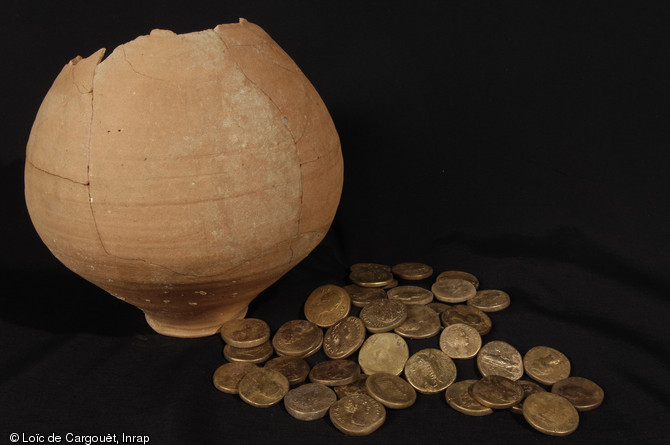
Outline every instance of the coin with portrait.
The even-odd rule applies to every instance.
[[[321,327],[328,327],[333,325],[348,315],[350,310],[351,304],[349,295],[346,290],[339,286],[332,284],[327,284],[318,287],[311,292],[304,305],[304,311],[306,319]]]
[[[342,359],[348,357],[358,350],[365,340],[366,332],[366,328],[363,322],[360,318],[354,316],[350,316],[341,320],[334,325],[328,328],[324,336],[323,345],[323,351],[330,359]]]
[[[590,411],[600,406],[604,399],[604,391],[598,384],[588,379],[581,377],[574,376],[558,381],[552,385],[551,392],[559,395],[567,399],[579,411]]]
[[[545,346],[536,346],[527,351],[523,358],[523,363],[526,374],[535,380],[546,385],[551,385],[558,381],[566,378],[570,375],[571,365],[567,357],[559,351],[553,348]]]
[[[329,416],[331,421],[335,427],[346,435],[357,436],[366,436],[377,430],[384,422],[386,418],[386,412],[383,405],[368,395],[360,394],[350,394],[340,399],[331,405],[329,412]]]

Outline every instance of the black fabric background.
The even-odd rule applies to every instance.
[[[469,1],[359,2],[233,1],[201,2],[30,2],[9,0],[0,14],[2,161],[0,344],[0,443],[9,443],[9,434],[142,434],[156,444],[357,442],[364,443],[667,443],[670,408],[669,372],[670,210],[669,193],[670,16],[661,7],[645,2],[497,2]],[[327,238],[310,256],[252,302],[248,316],[266,319],[273,330],[289,319],[302,318],[302,304],[311,290],[324,283],[346,284],[347,265],[365,260],[389,264],[405,261],[425,261],[437,270],[462,269],[478,275],[483,288],[501,288],[512,296],[511,308],[492,315],[494,330],[484,340],[503,339],[524,352],[536,344],[556,347],[572,360],[573,374],[593,379],[605,389],[606,400],[598,410],[581,414],[579,430],[567,438],[544,437],[519,417],[505,411],[479,419],[458,414],[445,404],[443,395],[421,396],[411,409],[387,412],[387,423],[369,438],[347,439],[327,419],[301,423],[288,415],[282,405],[258,410],[213,388],[210,375],[223,362],[221,338],[174,339],[151,332],[140,312],[76,276],[55,260],[32,228],[22,195],[25,146],[38,106],[63,65],[77,54],[87,56],[103,46],[109,50],[157,27],[184,33],[235,21],[242,16],[264,28],[296,62],[319,91],[339,131],[345,163],[345,182],[339,210]],[[472,360],[458,362],[459,379],[478,377]],[[434,339],[410,343],[411,352],[438,345]]]

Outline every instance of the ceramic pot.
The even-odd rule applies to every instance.
[[[236,24],[219,25],[214,30],[179,35],[160,29],[118,47],[103,61],[104,48],[87,58],[76,57],[59,74],[40,107],[28,141],[25,174],[26,203],[35,229],[53,254],[71,270],[115,296],[142,309],[151,327],[161,334],[182,337],[199,337],[216,333],[223,322],[242,314],[251,300],[299,262],[322,240],[334,217],[342,189],[343,165],[338,135],[323,101],[296,64],[261,28],[242,19]]]

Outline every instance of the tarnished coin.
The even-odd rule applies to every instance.
[[[370,395],[367,391],[366,385],[366,381],[368,376],[365,374],[361,374],[355,381],[346,385],[336,386],[332,388],[340,399],[347,395],[354,394],[361,394]]]
[[[310,366],[303,358],[284,356],[282,357],[277,357],[270,360],[264,365],[264,368],[271,369],[279,372],[285,376],[289,382],[290,385],[294,385],[305,381],[310,371]]]
[[[306,319],[321,327],[328,327],[333,325],[345,317],[349,314],[351,304],[349,295],[346,290],[339,286],[331,284],[327,284],[318,287],[310,294],[305,303],[304,308]]]
[[[564,354],[553,348],[545,346],[537,346],[530,349],[523,357],[523,363],[526,374],[530,377],[539,382],[547,385],[551,385],[558,381],[569,377],[571,368],[570,362]]]
[[[436,282],[445,279],[453,279],[451,278],[463,279],[470,282],[477,289],[479,286],[479,281],[477,277],[470,273],[461,271],[449,270],[451,271],[447,271],[440,273],[436,278]]]
[[[424,305],[430,303],[433,299],[433,295],[431,291],[418,286],[406,285],[402,286],[398,286],[387,291],[387,297],[391,300],[399,301],[405,304],[419,304]]]
[[[362,320],[354,316],[350,316],[341,320],[334,325],[328,328],[324,336],[323,345],[324,352],[330,359],[342,359],[348,357],[358,350],[365,340],[366,332],[366,328]]]
[[[351,304],[357,307],[362,307],[374,300],[386,298],[386,291],[382,288],[366,287],[362,287],[355,284],[351,284],[344,287],[351,299]]]
[[[407,380],[416,390],[423,394],[435,394],[443,390],[453,383],[456,378],[457,369],[453,361],[443,352],[437,349],[431,348],[427,348],[417,352],[410,357],[405,364],[404,372]]]
[[[491,341],[483,346],[480,350],[477,356],[477,366],[482,376],[497,375],[505,377],[511,380],[517,380],[521,378],[524,370],[521,356],[517,349],[503,341]]]
[[[307,320],[292,320],[283,324],[277,331],[272,339],[272,343],[278,355],[287,356],[292,356],[305,358],[317,352],[321,347],[323,340],[323,330],[315,324]]]
[[[439,316],[436,312],[424,305],[407,305],[407,317],[401,325],[394,329],[394,332],[404,337],[414,339],[423,339],[432,337],[438,334],[442,328]]]
[[[465,305],[454,305],[440,314],[442,325],[446,327],[452,324],[461,323],[474,327],[481,336],[485,335],[490,332],[492,325],[491,319],[482,311],[473,307]]]
[[[436,301],[429,303],[425,306],[432,308],[436,313],[440,314],[450,307],[450,306],[444,303],[440,302],[434,302]]]
[[[552,385],[551,392],[559,395],[565,398],[579,411],[589,411],[598,407],[602,404],[604,397],[604,392],[602,388],[594,382],[586,378],[574,376],[564,379]]]
[[[338,359],[334,360],[329,360],[317,363],[313,366],[309,374],[310,381],[314,383],[320,383],[329,386],[339,386],[348,384],[354,382],[360,374],[360,367],[356,362],[344,359]]]
[[[475,307],[485,312],[494,312],[502,310],[510,306],[510,297],[505,291],[489,289],[477,291],[475,296],[467,301],[468,305]]]
[[[573,405],[565,398],[556,394],[548,392],[540,392],[529,395],[523,402],[523,416],[530,425],[537,430],[545,434],[555,436],[565,436],[570,434],[577,429],[579,422],[579,414]]]
[[[371,263],[356,263],[350,266],[350,271],[362,270],[375,269],[383,270],[388,272],[392,272],[392,268],[388,265],[375,263]]]
[[[222,339],[228,344],[234,347],[241,348],[250,348],[264,343],[270,339],[270,329],[267,323],[263,320],[252,318],[236,319],[228,321],[222,325],[220,332]]]
[[[375,267],[355,267],[357,268],[352,268],[349,277],[353,283],[363,287],[384,287],[394,280],[393,274],[388,270]]]
[[[415,389],[406,381],[399,376],[387,373],[376,373],[369,376],[366,381],[366,387],[369,395],[388,408],[397,409],[403,409],[412,406],[415,402],[417,397]]]
[[[475,296],[477,292],[475,287],[468,281],[462,279],[452,278],[447,278],[436,282],[432,285],[431,290],[437,300],[448,303],[461,303],[471,299]]]
[[[364,373],[370,375],[379,372],[384,372],[396,375],[401,373],[409,356],[409,349],[407,344],[403,338],[396,334],[392,333],[380,333],[371,335],[364,343],[359,351],[358,358],[360,366]]]
[[[433,273],[433,269],[429,266],[425,264],[417,262],[405,262],[397,264],[392,267],[392,272],[400,278],[407,280],[419,280],[424,279],[430,277]]]
[[[523,388],[524,392],[524,399],[531,394],[538,392],[546,392],[546,390],[535,382],[528,380],[518,380],[517,383]],[[523,414],[523,398],[522,401],[508,409],[515,414]]]
[[[502,409],[509,408],[519,403],[524,398],[524,391],[522,387],[514,381],[498,375],[488,375],[473,384],[470,388],[471,395],[481,404],[494,409]]]
[[[226,344],[223,350],[223,354],[226,359],[231,362],[245,362],[257,364],[265,361],[271,357],[274,351],[270,341],[266,341],[265,343],[251,348],[239,348]]]
[[[384,422],[386,418],[386,412],[384,406],[368,395],[360,394],[352,394],[344,397],[332,404],[329,411],[329,416],[331,421],[335,427],[346,435],[357,436],[362,436],[369,435],[380,427]]]
[[[289,383],[285,376],[277,371],[263,368],[258,368],[248,372],[241,380],[238,387],[240,397],[247,403],[256,407],[269,407],[278,403],[289,390]]]
[[[407,317],[407,310],[405,304],[400,302],[386,299],[380,299],[370,303],[361,309],[359,316],[369,332],[374,333],[387,332],[401,325]]]
[[[284,396],[284,405],[288,413],[293,417],[299,420],[309,421],[322,418],[327,413],[331,406],[337,399],[335,392],[326,386],[318,383],[307,383],[291,390]]]
[[[213,384],[218,390],[229,394],[237,394],[240,380],[251,370],[258,368],[255,364],[244,362],[230,362],[232,363],[227,363],[217,368],[213,376]]]
[[[455,382],[446,389],[445,396],[447,403],[455,410],[464,414],[472,416],[482,416],[494,413],[492,409],[481,404],[474,399],[470,394],[469,389],[477,380],[462,380],[464,381]]]
[[[482,344],[481,337],[474,327],[460,323],[446,326],[441,334],[439,341],[440,349],[450,357],[457,359],[468,359],[476,356],[480,349]]]

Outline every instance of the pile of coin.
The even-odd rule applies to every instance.
[[[361,263],[350,266],[350,284],[343,287],[329,284],[315,288],[304,303],[305,319],[287,321],[272,335],[266,322],[253,318],[229,321],[221,327],[221,336],[226,344],[223,353],[228,362],[217,369],[213,377],[214,386],[221,391],[239,395],[246,403],[258,407],[270,407],[283,400],[287,413],[300,420],[318,420],[328,414],[334,426],[347,435],[369,435],[385,423],[387,409],[405,409],[417,401],[417,392],[428,395],[443,393],[449,406],[466,415],[481,416],[505,409],[522,415],[533,428],[548,435],[565,436],[575,431],[579,422],[579,412],[594,409],[602,403],[605,392],[595,383],[582,377],[570,376],[571,364],[562,352],[547,346],[534,346],[523,356],[512,345],[498,339],[482,343],[482,337],[491,332],[492,322],[487,313],[503,310],[510,305],[510,296],[504,291],[492,289],[480,290],[478,277],[463,271],[446,271],[439,274],[429,289],[413,284],[433,276],[433,269],[426,264],[411,262],[389,266],[372,263]],[[457,370],[454,360],[476,359],[481,379],[456,381]],[[407,340],[438,338],[438,347],[422,349],[410,356]],[[321,350],[329,359],[311,366],[305,359]],[[352,306],[359,311],[358,316],[351,314]]]

